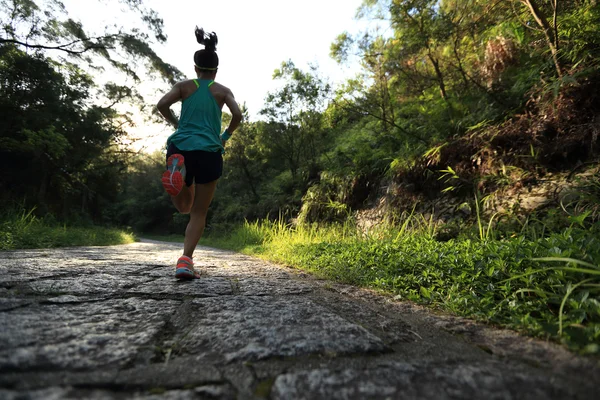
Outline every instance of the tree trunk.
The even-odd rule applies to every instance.
[[[251,174],[249,170],[246,162],[242,162],[242,169],[248,180],[249,186],[250,184],[251,191],[254,197],[257,202],[260,200],[260,196],[258,194],[254,183],[254,179]]]
[[[428,57],[432,63],[434,67],[436,74],[440,91],[440,93],[443,99],[447,102],[448,102],[448,97],[446,91],[443,75],[439,66],[439,61],[434,58],[431,54],[432,53],[428,53]]]
[[[38,208],[41,214],[46,214],[48,210],[46,203],[46,195],[49,182],[48,182],[50,177],[48,171],[48,166],[44,157],[42,161],[41,180],[37,198]]]
[[[458,65],[458,69],[460,73],[466,88],[470,87],[469,86],[469,82],[462,64],[462,61],[458,51],[459,34],[457,33],[456,37],[454,39],[453,48],[453,52],[457,61]]]
[[[562,77],[562,68],[558,56],[559,45],[558,42],[557,13],[558,4],[557,0],[553,0],[552,3],[554,11],[553,14],[554,27],[552,28],[546,18],[542,14],[535,0],[518,0],[523,4],[528,7],[529,10],[536,22],[541,28],[544,34],[547,44],[550,49],[552,57],[558,77]]]

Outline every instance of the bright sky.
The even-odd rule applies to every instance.
[[[153,47],[165,61],[174,65],[190,78],[194,78],[193,53],[202,47],[195,41],[194,30],[196,25],[217,33],[219,40],[217,48],[220,64],[217,81],[231,88],[239,104],[246,103],[252,120],[257,119],[267,93],[278,87],[272,80],[273,71],[290,58],[298,68],[307,70],[309,63],[318,65],[320,74],[332,84],[340,83],[357,72],[357,66],[352,67],[340,66],[329,57],[330,45],[341,32],[357,33],[363,30],[365,23],[354,18],[362,0],[303,0],[299,1],[279,0],[145,0],[144,4],[157,11],[164,20],[164,31],[168,37],[167,45]],[[62,0],[71,16],[82,21],[83,25],[88,27],[114,24],[127,26],[131,14],[119,11],[116,0],[95,2],[88,0]],[[161,145],[172,130],[165,126],[139,126],[137,130],[144,131],[142,135],[153,138],[143,144],[151,149]],[[147,98],[152,102],[158,99]],[[180,106],[175,106],[178,113]]]

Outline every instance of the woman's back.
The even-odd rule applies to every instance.
[[[220,109],[224,106],[226,101],[226,97],[231,94],[231,91],[226,87],[218,83],[213,81],[213,84],[209,85],[209,89]],[[198,87],[195,83],[196,79],[192,79],[184,81],[177,84],[181,86],[181,97],[183,101],[195,93]]]
[[[218,152],[223,150],[220,138],[221,126],[222,105],[220,106],[210,89],[214,85],[214,81],[210,80],[195,79],[194,80],[182,82],[182,106],[178,129],[169,139],[169,144],[173,143],[181,150],[187,151],[196,150],[201,150],[211,152]]]

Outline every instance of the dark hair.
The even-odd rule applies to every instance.
[[[216,46],[219,41],[215,32],[207,33],[201,28],[196,27],[195,33],[198,43],[204,45],[205,49],[194,52],[194,62],[197,67],[202,70],[216,70],[219,64],[218,56],[216,53]]]

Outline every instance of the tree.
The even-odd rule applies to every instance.
[[[552,11],[552,22],[549,22],[546,16],[544,15],[540,6],[536,0],[519,0],[520,3],[527,7],[532,16],[542,31],[547,44],[550,50],[558,78],[562,77],[562,68],[559,59],[559,48],[558,15],[558,0],[549,0]]]
[[[87,88],[93,82],[77,68],[70,68],[62,74],[56,71],[53,62],[40,54],[29,55],[11,45],[0,46],[0,108],[2,112],[0,150],[3,167],[11,173],[4,174],[0,182],[7,192],[34,199],[42,211],[48,210],[48,202],[58,206],[56,210],[63,211],[69,192],[76,191],[86,196],[95,191],[87,186],[81,176],[102,155],[113,139],[125,133],[106,125],[111,115],[111,110],[96,106],[84,107],[89,95]]]
[[[264,170],[262,167],[261,151],[257,135],[258,128],[256,124],[250,123],[245,123],[238,129],[233,137],[229,141],[225,155],[225,160],[231,172],[225,178],[229,180],[236,180],[240,187],[235,191],[239,192],[250,191],[254,202],[260,201],[259,186],[264,176]],[[242,109],[244,122],[249,120],[247,108],[243,105]]]
[[[53,57],[59,54],[67,55],[78,61],[92,62],[94,57],[99,57],[109,62],[112,67],[138,81],[139,77],[133,67],[138,60],[145,61],[151,72],[155,72],[172,84],[182,75],[179,70],[163,61],[151,48],[151,34],[158,43],[165,43],[168,37],[162,32],[163,21],[154,10],[145,8],[141,0],[120,0],[139,16],[141,24],[149,30],[150,34],[144,32],[138,27],[107,27],[103,33],[88,33],[82,23],[69,18],[66,8],[59,1],[47,0],[0,0],[0,22],[2,29],[0,44],[12,44],[20,48],[49,51],[53,52]]]
[[[171,85],[183,78],[183,74],[175,67],[163,61],[152,48],[154,43],[165,43],[167,38],[163,31],[163,21],[154,10],[146,8],[142,0],[108,0],[113,7],[123,3],[130,11],[127,27],[114,25],[106,27],[103,32],[88,32],[84,24],[69,17],[68,11],[59,0],[0,0],[0,45],[10,44],[29,52],[33,51],[40,52],[61,64],[72,64],[93,73],[104,72],[106,65],[119,75],[133,80],[136,84],[140,82],[140,74],[155,76]],[[100,100],[105,102],[105,108],[113,108],[118,104],[125,103],[135,106],[149,118],[153,117],[135,85],[105,82],[103,87],[91,86]],[[133,126],[130,113],[122,112],[115,116],[115,122],[123,127]]]
[[[598,47],[600,40],[597,27],[600,16],[600,4],[595,0],[574,0],[570,1],[558,0],[512,0],[513,12],[516,19],[534,35],[536,41],[541,34],[549,51],[557,78],[562,78],[572,65],[578,65],[585,60],[590,61],[598,55]]]
[[[285,84],[277,91],[267,95],[265,108],[261,110],[261,114],[265,116],[269,124],[263,131],[271,152],[281,157],[288,167],[293,179],[297,181],[299,170],[304,167],[308,167],[309,173],[314,170],[322,141],[321,128],[321,115],[325,102],[326,97],[330,89],[329,85],[318,77],[314,68],[310,73],[305,73],[296,67],[290,60],[282,64],[280,69],[275,70],[273,78],[277,80],[283,80]]]
[[[127,172],[119,184],[116,199],[107,206],[104,215],[105,219],[123,226],[129,226],[137,232],[162,233],[170,232],[175,233],[182,233],[185,229],[185,216],[182,221],[174,221],[176,214],[173,208],[168,195],[162,186],[159,177],[164,170],[166,160],[163,152],[157,151],[151,154],[139,154],[131,156],[127,166]]]
[[[103,87],[97,87],[94,80],[82,70],[103,61],[134,80],[139,79],[137,62],[144,62],[143,68],[171,83],[180,77],[179,71],[161,60],[151,48],[153,41],[164,42],[166,38],[162,31],[162,21],[154,11],[144,8],[140,0],[121,0],[140,16],[140,24],[144,24],[151,34],[144,33],[139,27],[126,28],[111,28],[100,34],[89,34],[81,24],[69,18],[67,11],[58,0],[0,0],[0,109],[3,117],[0,123],[0,163],[7,173],[0,177],[0,189],[3,193],[3,202],[15,200],[28,207],[36,206],[41,214],[49,211],[64,217],[75,214],[90,215],[97,219],[101,218],[105,204],[115,200],[122,175],[126,168],[129,150],[120,145],[126,135],[127,117],[113,107],[123,101],[143,102],[140,95],[134,89],[109,82]],[[98,104],[97,98],[103,99],[106,104]]]

